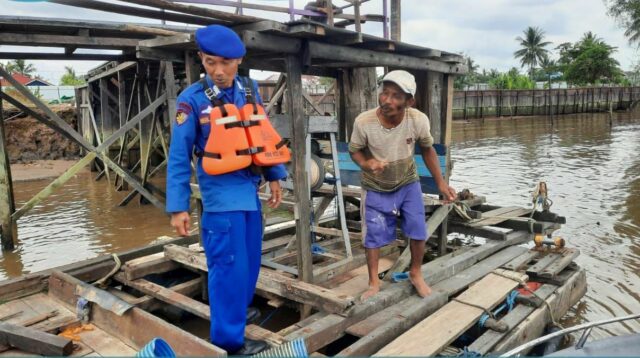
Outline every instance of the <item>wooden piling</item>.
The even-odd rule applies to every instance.
[[[15,208],[9,157],[6,148],[6,140],[4,126],[3,102],[0,96],[0,226],[0,235],[3,250],[10,250],[14,249],[14,245],[17,241],[17,226],[12,218]],[[0,86],[0,93],[2,93],[2,89]]]

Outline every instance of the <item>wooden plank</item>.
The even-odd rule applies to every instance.
[[[346,318],[333,314],[324,317],[304,328],[286,335],[287,340],[292,340],[298,338],[305,338],[308,352],[313,352],[342,337],[346,328],[396,303],[400,300],[407,297],[414,292],[413,286],[408,282],[400,282],[386,287],[363,304],[358,304],[350,309]],[[503,242],[496,241],[461,252],[455,252],[451,254],[445,255],[422,266],[422,272],[428,284],[433,285],[441,281],[446,282],[452,281],[456,283],[456,287],[450,287],[449,290],[462,288],[481,277],[473,276],[479,274],[486,274],[479,270],[465,271],[475,264],[507,246],[519,244],[529,239],[531,235],[519,232],[510,234],[509,238]],[[497,265],[493,269],[512,259],[523,251],[513,251],[514,256],[503,256],[504,261],[497,261]],[[445,280],[464,271],[457,280]]]
[[[198,316],[207,320],[210,320],[210,311],[209,306],[182,294],[165,287],[143,279],[131,280],[127,280],[125,274],[119,273],[113,277],[118,281],[143,293],[150,296]]]
[[[546,301],[548,305],[544,305],[534,311],[523,321],[517,326],[512,329],[507,336],[502,339],[490,352],[491,355],[497,355],[503,353],[528,341],[533,337],[538,337],[542,335],[546,326],[550,320],[550,315],[547,307],[551,307],[554,316],[557,320],[562,316],[583,297],[587,290],[586,274],[584,269],[579,268],[577,273],[572,273],[572,276],[552,295]],[[526,355],[526,351],[521,354]]]
[[[406,300],[418,300],[405,309],[406,303],[394,305],[369,317],[348,329],[362,335],[362,338],[338,354],[340,356],[370,356],[382,348],[408,329],[427,317],[432,311],[420,307],[428,303],[423,301],[433,300],[432,296],[442,294],[445,298],[464,288],[482,277],[513,257],[518,255],[522,251],[513,250],[506,256],[506,249],[492,256],[446,280],[441,281],[432,286],[434,293],[424,300],[419,300],[419,297],[413,296]],[[389,310],[401,312],[397,315],[388,315]],[[439,306],[445,305],[446,301]]]
[[[58,356],[69,355],[73,350],[73,341],[60,337],[44,332],[38,331],[32,328],[24,327],[9,323],[4,322],[0,322],[0,344],[7,345],[32,353],[50,356]]]
[[[530,250],[522,255],[515,258],[504,265],[502,267],[508,270],[517,271],[525,265],[531,261],[539,256],[540,252],[535,250]]]
[[[433,356],[437,354],[475,323],[480,316],[487,310],[491,310],[501,302],[512,290],[518,286],[518,282],[495,274],[490,274],[456,298],[458,301],[452,301],[436,312],[416,325],[379,351],[376,356],[390,355],[395,356],[405,355],[420,356]],[[471,306],[462,302],[467,302],[483,308]],[[527,280],[527,275],[521,275],[520,279]],[[421,339],[426,336],[430,338],[426,340]]]
[[[124,273],[127,280],[135,280],[150,274],[168,272],[176,269],[180,266],[173,261],[165,257],[163,253],[158,253],[153,255],[141,258],[125,263],[121,269]]]
[[[278,295],[285,298],[301,303],[311,305],[329,312],[343,312],[354,304],[354,298],[344,295],[338,295],[327,289],[322,287],[304,282],[281,275],[270,269],[262,268],[258,280],[256,288],[258,292],[265,292]],[[207,271],[206,258],[202,253],[195,254],[187,248],[181,247],[174,245],[165,246],[165,255],[171,259],[181,263],[190,267],[196,268],[202,271]]]
[[[535,275],[538,276],[542,271],[545,268],[557,260],[561,259],[562,255],[558,253],[553,252],[549,252],[545,255],[541,255],[540,259],[533,265],[526,269],[527,274]]]
[[[261,340],[266,341],[269,345],[273,347],[281,345],[286,342],[284,338],[280,335],[254,324],[246,325],[245,334],[248,338],[257,340]]]
[[[429,218],[426,223],[427,233],[427,241],[435,231],[441,224],[441,223],[447,219],[449,214],[452,209],[452,205],[446,204],[437,209]],[[396,261],[384,278],[385,281],[391,281],[392,274],[395,272],[404,272],[411,262],[411,254],[410,245],[408,245]]]
[[[226,353],[221,349],[155,316],[136,307],[132,308],[121,316],[102,308],[98,305],[92,305],[92,323],[109,334],[121,340],[126,344],[132,347],[140,348],[154,338],[159,336],[166,340],[178,356],[220,356]],[[57,271],[52,273],[49,282],[49,293],[64,303],[67,307],[75,310],[77,298],[75,293],[78,286],[84,287],[86,284],[66,274]]]
[[[78,334],[84,344],[101,356],[123,357],[136,355],[137,351],[99,328],[96,327],[90,330],[85,330]]]
[[[500,231],[496,230],[486,227],[470,227],[463,225],[458,224],[454,222],[448,222],[448,232],[450,233],[454,232],[466,235],[481,237],[488,239],[495,240],[506,240],[507,231]]]
[[[507,336],[509,331],[503,333],[494,330],[488,329],[470,345],[468,346],[468,350],[472,352],[477,352],[485,356],[503,337]],[[510,312],[500,319],[500,321],[506,324],[509,328],[511,330],[527,318],[536,308],[521,304],[519,304]],[[546,284],[543,285],[535,291],[536,295],[545,300],[555,292],[558,287],[554,285]]]
[[[491,226],[513,218],[521,217],[521,216],[530,214],[532,209],[528,209],[519,207],[504,207],[501,208],[485,212],[482,213],[482,218],[477,220],[471,221],[468,225],[473,227],[480,226]]]
[[[562,256],[561,258],[555,261],[546,267],[540,272],[538,276],[550,278],[554,277],[559,274],[563,270],[573,262],[573,261],[580,253],[579,249],[575,248],[565,248],[561,254]]]

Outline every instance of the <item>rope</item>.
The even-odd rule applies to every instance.
[[[479,309],[485,312],[485,314],[489,316],[491,318],[495,318],[495,317],[492,312],[485,308],[479,305],[461,300],[456,297],[455,297],[451,299],[451,300]]]
[[[467,346],[466,345],[460,353],[458,353],[457,357],[481,357],[482,355],[478,352],[469,350]]]
[[[492,273],[497,275],[511,280],[518,283],[519,286],[526,291],[527,291],[540,300],[544,303],[549,312],[552,324],[560,328],[564,328],[555,318],[553,314],[552,308],[547,300],[539,296],[536,292],[531,290],[527,285],[527,282],[523,280],[517,280],[513,277],[503,274],[499,271],[493,271]]]
[[[113,269],[106,275],[102,278],[94,282],[93,285],[94,285],[100,288],[104,289],[108,287],[107,281],[120,270],[121,266],[121,262],[118,256],[114,253],[112,256],[115,262],[115,265]]]
[[[506,298],[505,302],[501,305],[495,310],[493,312],[493,316],[495,317],[506,308],[507,308],[510,313],[515,305],[516,297],[518,296],[518,292],[514,289]],[[478,322],[479,327],[483,327],[488,319],[491,318],[488,314],[483,314]]]

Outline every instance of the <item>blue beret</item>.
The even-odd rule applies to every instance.
[[[246,52],[245,46],[239,36],[233,30],[221,25],[212,25],[198,29],[195,34],[195,39],[200,51],[206,54],[227,58],[234,59],[243,57]]]

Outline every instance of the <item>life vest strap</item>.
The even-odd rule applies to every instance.
[[[265,148],[263,147],[250,147],[250,148],[243,150],[236,151],[236,154],[239,155],[251,155],[259,153],[264,152]]]
[[[278,143],[277,143],[275,147],[277,148],[275,149],[279,149],[281,148],[289,143],[289,141],[285,139],[283,139]]]
[[[225,124],[225,128],[227,129],[239,127],[245,128],[260,125],[260,122],[255,120],[245,120],[243,121],[236,121],[228,123]]]

